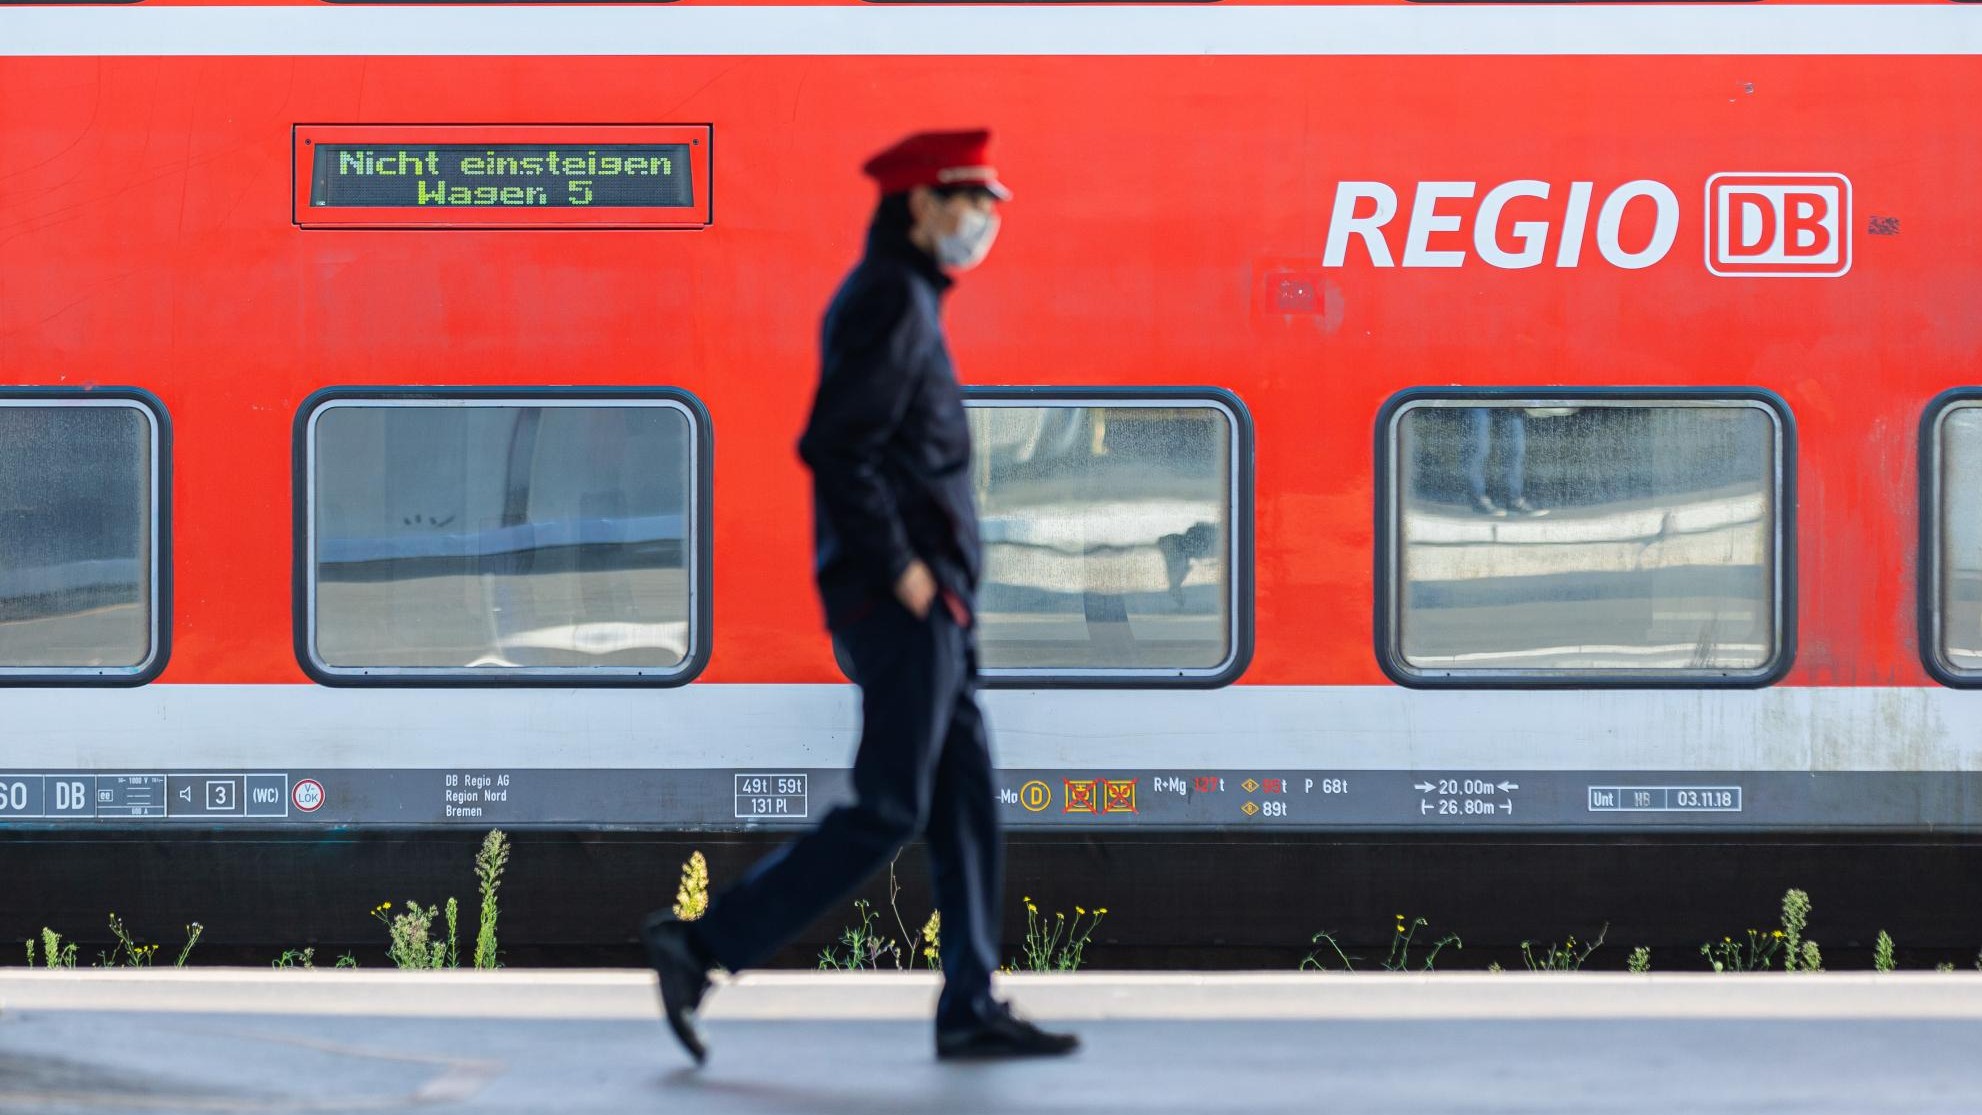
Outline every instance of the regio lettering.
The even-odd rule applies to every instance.
[[[1416,184],[1399,264],[1383,231],[1401,210],[1397,191],[1382,181],[1345,181],[1338,183],[1324,248],[1323,267],[1344,267],[1352,237],[1360,241],[1372,267],[1459,268],[1467,262],[1468,251],[1452,243],[1464,232],[1470,215],[1472,253],[1493,268],[1524,269],[1543,265],[1554,218],[1559,218],[1561,230],[1552,262],[1560,269],[1581,265],[1595,191],[1594,182],[1572,181],[1560,205],[1552,205],[1552,184],[1538,180],[1516,180],[1490,187],[1468,215],[1462,204],[1480,194],[1477,181],[1427,181]],[[1611,265],[1625,269],[1644,269],[1664,259],[1676,241],[1680,204],[1674,190],[1659,181],[1643,179],[1623,183],[1608,194],[1595,214],[1594,238],[1599,256]],[[1649,204],[1654,227],[1644,245],[1626,246],[1622,227],[1628,211]],[[1509,219],[1509,211],[1530,219]]]

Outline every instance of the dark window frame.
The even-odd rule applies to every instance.
[[[79,387],[0,386],[0,405],[11,400],[71,400],[87,405],[100,405],[107,400],[118,400],[148,416],[151,430],[150,511],[150,655],[135,667],[89,667],[9,668],[0,671],[0,687],[138,687],[154,681],[168,666],[172,648],[173,553],[172,544],[172,426],[169,412],[159,396],[141,388],[127,386]]]
[[[1416,689],[1755,689],[1776,685],[1793,667],[1797,645],[1796,479],[1797,475],[1797,433],[1792,409],[1778,393],[1760,387],[1576,387],[1575,386],[1415,387],[1392,394],[1378,411],[1374,428],[1374,481],[1373,650],[1381,669],[1394,684]],[[1399,645],[1401,596],[1397,570],[1395,499],[1396,432],[1399,417],[1417,402],[1473,400],[1484,402],[1532,401],[1532,405],[1575,405],[1579,399],[1611,405],[1635,403],[1739,403],[1757,405],[1774,416],[1778,432],[1774,500],[1774,654],[1760,669],[1719,673],[1663,671],[1636,675],[1629,671],[1557,670],[1546,671],[1452,670],[1429,673],[1406,664]]]
[[[1069,670],[1030,668],[979,668],[979,684],[985,688],[1050,689],[1211,689],[1231,685],[1248,669],[1254,652],[1255,558],[1254,428],[1250,411],[1237,394],[1224,388],[1207,386],[1163,387],[1118,386],[965,386],[962,391],[967,409],[975,402],[1102,407],[1129,404],[1163,407],[1195,406],[1222,411],[1231,423],[1231,523],[1226,554],[1231,573],[1229,605],[1231,620],[1230,654],[1218,667],[1208,670],[1166,670],[1160,667]],[[842,672],[847,674],[846,662],[835,642],[835,658]]]
[[[298,665],[313,682],[329,687],[460,688],[674,688],[692,683],[708,664],[713,648],[713,424],[707,408],[688,390],[672,387],[585,386],[581,387],[433,387],[340,385],[317,390],[299,405],[292,427],[292,645]],[[679,406],[687,414],[692,441],[690,459],[696,475],[689,494],[690,561],[689,653],[678,668],[663,673],[587,675],[585,667],[550,667],[526,673],[467,674],[462,667],[434,668],[381,667],[379,673],[325,669],[315,654],[312,603],[314,557],[311,528],[315,510],[312,498],[313,420],[329,403],[382,402],[395,404],[463,401],[513,402],[518,405],[553,405],[561,401],[663,402]]]
[[[1940,685],[1955,689],[1982,688],[1982,670],[1965,670],[1946,661],[1943,654],[1943,620],[1940,551],[1943,521],[1941,501],[1941,425],[1947,414],[1968,404],[1982,405],[1982,386],[1963,386],[1945,390],[1928,401],[1922,413],[1918,442],[1918,545],[1916,567],[1918,653],[1924,669]]]

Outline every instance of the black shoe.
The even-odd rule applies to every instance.
[[[1509,502],[1509,510],[1516,514],[1531,517],[1540,517],[1549,514],[1547,509],[1538,507],[1532,504],[1524,498],[1517,498]]]
[[[698,1065],[706,1061],[707,1051],[697,1027],[695,1014],[711,984],[707,974],[707,965],[700,960],[688,936],[688,925],[666,913],[655,913],[647,919],[640,933],[649,964],[657,973],[659,991],[666,1020],[675,1037]]]
[[[1077,1035],[1048,1032],[1012,1014],[1009,1009],[1000,1004],[993,1015],[970,1027],[939,1030],[936,1043],[938,1059],[949,1060],[1060,1056],[1072,1053],[1080,1047]]]
[[[1472,498],[1472,505],[1477,513],[1487,516],[1499,518],[1507,516],[1507,511],[1499,506],[1488,496],[1482,495]]]

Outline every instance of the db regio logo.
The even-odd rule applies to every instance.
[[[1684,215],[1680,191],[1659,180],[1637,179],[1601,191],[1597,182],[1526,179],[1505,182],[1419,181],[1400,189],[1379,181],[1338,181],[1323,253],[1325,269],[1366,263],[1375,268],[1460,268],[1481,264],[1505,270],[1606,266],[1639,271],[1666,262],[1676,244]],[[1833,277],[1845,274],[1851,266],[1851,183],[1840,174],[1742,172],[1713,174],[1705,188],[1705,266],[1713,275],[1731,277]]]
[[[1848,179],[1836,173],[1719,173],[1707,181],[1706,259],[1709,271],[1720,276],[1833,277],[1845,274],[1851,267],[1851,186]]]

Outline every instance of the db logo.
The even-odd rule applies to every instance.
[[[1742,172],[1716,174],[1707,181],[1706,262],[1711,273],[1722,276],[1787,277],[1833,277],[1845,274],[1851,267],[1851,183],[1839,174]]]

